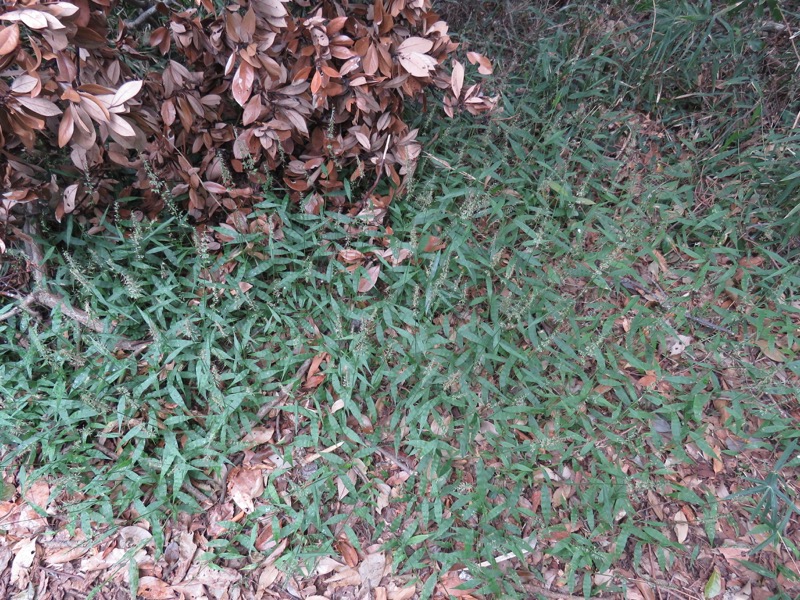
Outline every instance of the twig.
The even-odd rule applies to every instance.
[[[44,270],[44,255],[41,248],[34,238],[38,230],[33,218],[33,208],[29,202],[23,232],[15,228],[14,232],[23,242],[28,259],[33,269],[33,276],[35,289],[23,299],[19,305],[7,313],[0,315],[0,321],[8,319],[21,310],[26,310],[31,304],[35,303],[53,310],[57,308],[68,318],[97,333],[106,333],[106,327],[103,322],[92,317],[84,311],[71,306],[64,297],[47,291]],[[116,350],[139,352],[152,342],[148,340],[131,340],[121,335],[114,348]]]
[[[566,593],[551,590],[538,583],[532,583],[526,582],[525,587],[534,589],[536,594],[543,596],[552,600],[584,600],[583,596],[578,596]],[[492,561],[484,561],[477,566],[480,568],[486,568],[499,563],[518,557],[516,553],[510,552],[497,557]],[[468,567],[458,571],[459,578],[465,581],[471,580],[473,576]],[[537,541],[534,536],[530,536],[525,541],[533,549],[537,546]],[[523,556],[528,554],[533,550],[522,549],[521,553]]]
[[[182,487],[180,488],[191,496],[202,506],[206,506],[214,503],[210,499],[197,489],[187,478],[183,483]]]
[[[168,5],[172,4],[172,0],[166,0],[163,2],[157,2],[148,8],[137,17],[134,19],[129,21],[125,21],[124,24],[128,29],[136,29],[153,16],[158,11],[158,5],[162,3],[168,6]]]
[[[410,476],[416,475],[416,471],[411,468],[403,459],[391,452],[377,445],[372,448],[375,450],[388,461],[393,463],[403,471]]]
[[[119,458],[115,453],[98,442],[95,442],[94,445],[95,449],[96,449],[110,459],[114,461],[118,460]]]

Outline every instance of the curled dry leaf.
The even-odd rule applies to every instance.
[[[357,565],[359,560],[358,555],[354,547],[346,540],[339,540],[334,545],[348,566],[353,568]]]
[[[470,63],[474,65],[478,63],[478,69],[479,73],[486,75],[491,75],[493,72],[493,68],[489,59],[483,55],[479,53],[475,52],[468,52],[467,57]]]

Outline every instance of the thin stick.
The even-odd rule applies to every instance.
[[[148,8],[137,17],[129,21],[125,21],[124,24],[128,29],[136,29],[144,23],[156,13],[158,9],[158,4],[161,2],[157,2]],[[172,4],[171,0],[166,0],[162,3],[168,6]]]
[[[387,460],[393,463],[403,471],[410,476],[416,475],[416,471],[411,468],[405,461],[398,456],[376,444],[373,448]]]
[[[36,289],[23,299],[18,307],[0,316],[0,321],[8,319],[20,309],[27,310],[30,304],[36,303],[52,310],[59,309],[68,318],[97,333],[107,333],[107,328],[103,322],[90,316],[87,312],[73,307],[68,303],[65,297],[47,291],[44,270],[44,257],[42,249],[32,236],[38,234],[38,229],[33,219],[33,208],[29,202],[23,231],[15,228],[14,232],[23,242],[28,259],[33,269],[33,277]],[[150,344],[151,340],[131,340],[121,335],[114,348],[116,350],[139,352]]]

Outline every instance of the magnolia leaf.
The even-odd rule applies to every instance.
[[[125,103],[130,100],[138,94],[142,87],[143,82],[140,79],[135,81],[131,81],[124,84],[117,90],[110,104],[109,108],[121,106]]]
[[[63,202],[64,210],[65,214],[69,214],[73,212],[75,208],[76,204],[76,199],[78,188],[78,184],[72,184],[65,188],[63,195]]]
[[[38,75],[35,77],[28,74],[22,74],[12,82],[11,89],[15,94],[30,94],[36,87],[41,85]]]
[[[232,85],[232,93],[235,100],[240,106],[244,107],[251,94],[255,75],[253,67],[245,61],[242,61],[239,66],[234,75]]]
[[[71,139],[74,131],[74,120],[71,111],[66,111],[61,120],[58,133],[58,144],[59,148],[63,148]]]
[[[20,37],[19,30],[19,26],[15,23],[10,26],[0,29],[0,57],[11,53],[15,51],[19,42]]]
[[[63,113],[53,102],[42,98],[16,97],[16,101],[30,111],[36,114],[47,117],[50,116],[57,116]]]
[[[424,38],[412,36],[403,41],[398,48],[398,53],[402,53],[406,54],[413,53],[425,53],[429,51],[433,48],[433,41]]]
[[[460,97],[463,85],[465,72],[464,67],[459,61],[455,60],[451,76],[451,88],[456,99]]]
[[[111,118],[108,122],[109,128],[120,137],[135,137],[136,133],[130,124],[123,118],[115,114],[110,114]]]
[[[28,9],[22,9],[24,10],[14,11],[1,15],[0,14],[0,19],[8,21],[21,21],[30,28],[35,30],[47,28],[48,24],[45,14],[39,11]]]

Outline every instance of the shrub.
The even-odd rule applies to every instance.
[[[235,228],[265,185],[282,185],[309,212],[318,213],[323,205],[355,215],[366,211],[377,222],[412,170],[421,150],[416,131],[402,119],[405,99],[424,100],[429,87],[441,90],[445,113],[464,108],[474,115],[490,110],[497,100],[483,96],[479,84],[465,85],[464,65],[451,57],[458,46],[448,37],[448,26],[431,9],[431,0],[377,0],[366,3],[326,0],[312,6],[299,1],[290,5],[279,0],[244,0],[224,6],[205,0],[190,8],[160,4],[135,20],[126,22],[120,15],[132,6],[100,0],[78,0],[74,3],[9,2],[0,9],[0,140],[4,195],[0,220],[15,220],[15,205],[45,199],[59,221],[72,212],[88,226],[98,225],[103,209],[120,197],[141,198],[136,208],[155,218],[171,197],[179,199],[197,222],[226,221]],[[485,75],[492,71],[487,58],[470,52],[469,59]],[[147,17],[162,20],[147,36],[140,33]],[[347,178],[363,193],[361,197],[343,194]],[[132,207],[122,207],[122,216],[128,216]],[[378,187],[383,177],[389,186]]]

